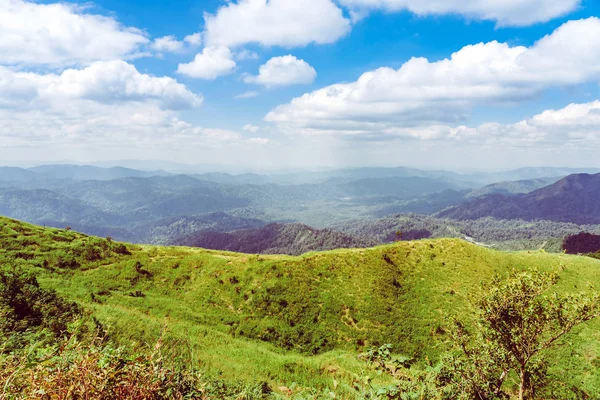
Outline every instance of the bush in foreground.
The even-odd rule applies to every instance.
[[[557,275],[534,272],[512,272],[507,279],[496,276],[490,284],[484,286],[484,296],[478,301],[479,313],[476,329],[470,331],[461,321],[456,321],[453,334],[456,351],[448,353],[438,365],[420,371],[403,368],[402,359],[393,358],[387,346],[367,352],[365,358],[379,369],[397,377],[400,381],[397,386],[380,391],[381,395],[391,399],[445,399],[484,400],[517,398],[521,400],[528,399],[547,399],[592,398],[576,388],[568,388],[550,377],[548,373],[548,351],[560,344],[560,340],[578,326],[600,316],[600,296],[596,294],[559,295],[551,290],[558,280]]]

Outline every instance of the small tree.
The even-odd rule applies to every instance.
[[[464,391],[471,393],[471,397],[482,399],[502,398],[507,396],[502,390],[503,383],[512,370],[518,375],[519,392],[518,396],[519,400],[536,398],[536,394],[548,384],[545,358],[546,350],[557,345],[560,339],[575,327],[600,315],[600,301],[597,294],[560,295],[549,290],[558,282],[558,275],[537,272],[517,272],[513,271],[506,281],[497,275],[489,285],[484,285],[484,297],[479,301],[480,315],[477,332],[470,334],[462,323],[456,323],[455,339],[464,356],[451,359],[456,383],[462,386]]]

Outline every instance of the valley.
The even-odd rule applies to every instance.
[[[333,249],[339,241],[340,247],[383,244],[403,239],[395,233],[404,232],[404,239],[443,237],[470,238],[495,248],[509,250],[545,249],[557,253],[564,236],[584,231],[592,233],[600,232],[593,209],[600,184],[594,175],[577,174],[562,178],[558,174],[579,171],[559,168],[525,169],[500,173],[460,174],[443,171],[427,171],[405,168],[368,168],[278,175],[180,174],[173,172],[67,165],[52,165],[28,169],[0,167],[0,214],[34,223],[61,228],[68,227],[88,234],[132,242],[164,245],[182,243],[195,245],[189,238],[197,235],[196,243],[212,248],[246,250],[244,246],[231,247],[228,243],[245,240],[249,229],[261,229],[270,224],[302,224],[317,230],[329,229],[320,234],[319,240],[300,245],[294,243],[293,227],[278,234],[255,231],[253,237],[266,242],[251,252],[275,252],[295,254],[306,251]],[[524,180],[489,182],[505,178],[528,178]],[[340,235],[350,236],[342,241]],[[544,178],[545,173],[555,178]]]

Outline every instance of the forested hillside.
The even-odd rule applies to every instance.
[[[174,240],[171,244],[255,254],[279,254],[300,255],[312,251],[335,250],[333,249],[369,247],[378,243],[372,240],[355,238],[342,233],[327,229],[314,229],[308,226],[300,224],[271,224],[261,228],[235,231],[231,232],[219,232],[209,231],[192,234]]]
[[[373,239],[380,243],[386,243],[402,240],[412,240],[422,238],[441,238],[448,237],[472,240],[493,248],[508,250],[522,250],[543,249],[553,252],[561,252],[564,238],[570,235],[574,235],[583,231],[600,234],[600,225],[580,225],[569,223],[546,221],[500,220],[488,217],[475,220],[460,221],[413,214],[398,214],[375,220],[364,219],[336,225],[333,228],[342,232],[359,237],[365,237]]]
[[[561,177],[552,177],[548,178],[542,178],[525,180],[515,181],[500,182],[485,186],[485,187],[471,191],[468,195],[468,197],[473,198],[480,197],[492,194],[510,195],[525,194],[552,184],[563,178]]]
[[[569,176],[553,184],[524,195],[510,196],[495,194],[476,199],[440,212],[436,215],[445,218],[468,220],[489,217],[501,219],[547,220],[583,224],[600,224],[600,183],[600,175],[577,174]]]

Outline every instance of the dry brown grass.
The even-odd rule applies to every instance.
[[[153,353],[149,355],[133,357],[127,355],[120,349],[112,347],[97,334],[92,340],[84,341],[76,340],[75,335],[48,355],[37,357],[32,349],[18,356],[12,355],[0,356],[0,400],[27,399],[59,400],[118,399],[140,400],[163,399],[208,399],[198,374],[177,372],[165,366],[161,354],[162,339],[157,342]]]

